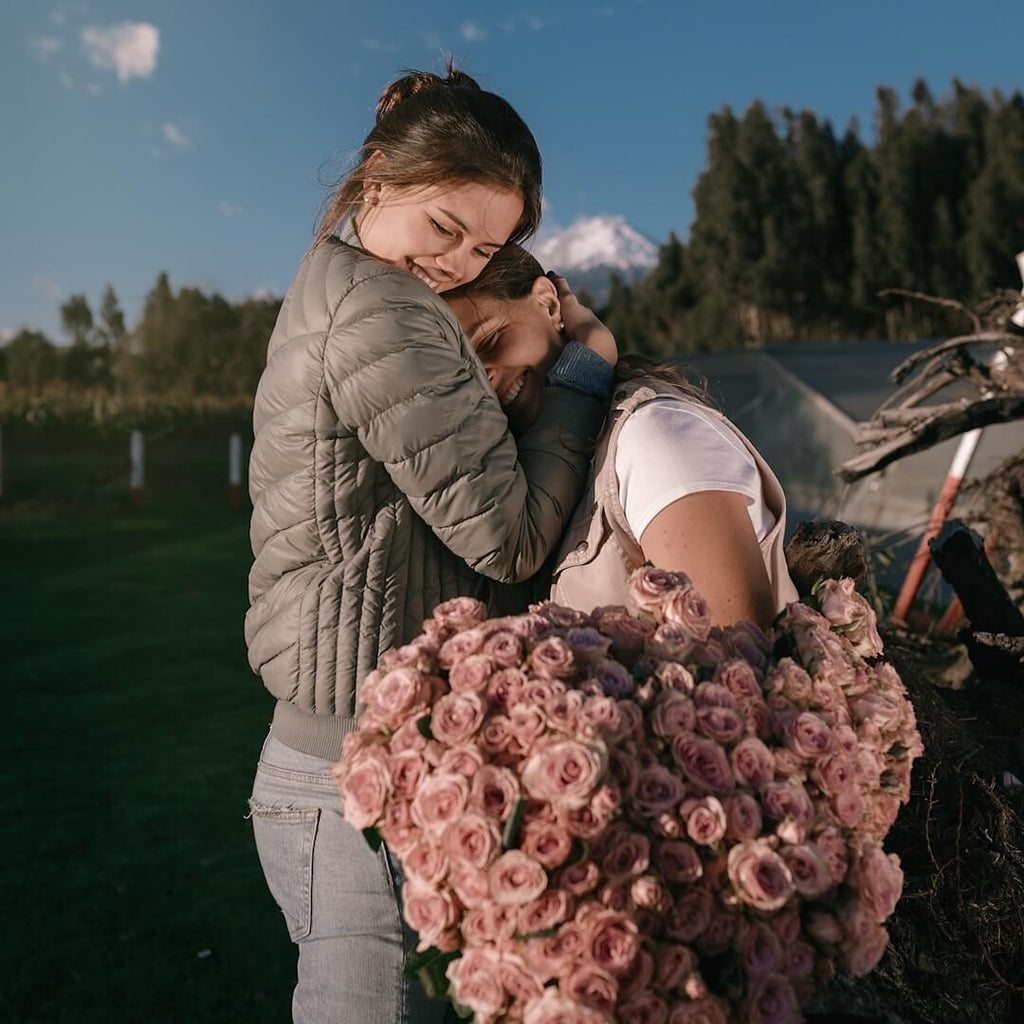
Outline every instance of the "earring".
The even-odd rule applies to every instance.
[[[564,321],[559,321],[559,323],[558,328],[559,332],[563,332],[565,329],[565,325]]]

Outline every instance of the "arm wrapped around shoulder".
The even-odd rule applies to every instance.
[[[601,399],[564,387],[549,388],[537,423],[515,444],[498,401],[480,365],[451,316],[428,296],[420,296],[419,284],[396,277],[377,280],[373,302],[364,306],[346,300],[327,339],[325,357],[326,385],[339,420],[351,427],[370,456],[383,464],[396,485],[441,541],[476,572],[509,583],[534,575],[554,547],[583,489],[594,441],[607,407]]]

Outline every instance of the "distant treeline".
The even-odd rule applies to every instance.
[[[624,347],[664,354],[720,349],[744,344],[812,339],[929,337],[967,326],[964,317],[903,299],[877,297],[882,288],[904,288],[975,302],[998,287],[1021,288],[1013,256],[1024,247],[1024,96],[984,95],[954,79],[951,97],[935,100],[923,80],[913,86],[911,107],[902,111],[892,88],[877,89],[877,139],[870,147],[862,141],[855,121],[840,138],[810,111],[770,113],[757,101],[739,118],[727,107],[710,116],[706,166],[694,190],[695,218],[686,244],[673,235],[661,249],[655,270],[631,288],[613,280],[605,316]]]
[[[695,217],[687,243],[672,235],[649,276],[631,287],[614,278],[604,314],[623,348],[667,355],[769,342],[870,337],[906,338],[935,336],[959,325],[953,313],[901,299],[877,297],[882,288],[901,287],[974,302],[997,287],[1020,288],[1013,255],[1024,246],[1024,96],[990,96],[954,80],[951,96],[937,101],[922,80],[912,90],[912,106],[902,112],[893,89],[878,88],[877,139],[871,147],[862,142],[856,121],[838,138],[829,122],[808,111],[771,113],[757,101],[739,118],[727,107],[709,117],[707,164],[694,189]],[[96,317],[84,295],[73,295],[60,309],[69,345],[58,347],[38,331],[21,330],[0,351],[0,378],[24,394],[58,389],[104,391],[127,397],[145,395],[234,399],[251,396],[264,363],[266,346],[281,300],[252,298],[236,304],[187,286],[175,293],[162,272],[147,297],[138,323],[129,331],[113,288],[108,285]]]

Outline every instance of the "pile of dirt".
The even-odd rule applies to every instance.
[[[912,796],[887,839],[886,849],[899,854],[905,874],[904,896],[888,923],[892,945],[876,971],[865,979],[840,979],[807,1009],[819,1021],[875,1021],[887,1024],[952,1024],[1024,1022],[1024,789],[1012,776],[1024,779],[1024,687],[997,680],[973,680],[961,691],[936,687],[936,647],[891,631],[886,637],[886,658],[900,671],[915,706],[925,751],[914,767]]]

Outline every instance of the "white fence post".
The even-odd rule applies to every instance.
[[[133,430],[130,437],[130,495],[133,502],[140,507],[143,503],[145,480],[145,442],[143,433],[139,430]]]
[[[240,507],[242,498],[242,439],[239,433],[231,433],[229,440],[229,499],[231,507],[236,509]]]

